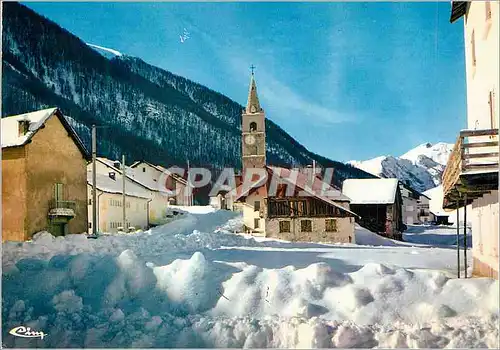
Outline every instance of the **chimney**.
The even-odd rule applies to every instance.
[[[18,130],[19,136],[24,136],[29,131],[30,121],[25,119],[23,120],[19,120],[18,123]]]
[[[114,180],[116,181],[116,176],[115,172],[109,172],[109,177]]]

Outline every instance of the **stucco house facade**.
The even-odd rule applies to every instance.
[[[148,229],[149,225],[148,207],[150,200],[148,197],[149,193],[142,187],[127,179],[125,185],[125,203],[126,221],[124,225],[123,220],[123,177],[119,174],[111,172],[107,175],[100,174],[96,174],[97,221],[98,225],[95,231],[92,225],[92,172],[87,172],[88,194],[88,230],[89,234],[93,234],[97,232],[105,232],[130,231],[142,229],[143,230]]]
[[[454,148],[443,175],[443,208],[450,211],[465,207],[463,211],[464,220],[472,222],[472,231],[473,275],[498,278],[499,256],[499,213],[498,190],[499,155],[498,150],[499,104],[499,5],[499,1],[483,1],[461,2],[453,1],[450,22],[463,20],[464,30],[467,95],[467,119],[465,129],[460,131]],[[470,204],[473,210],[467,209]]]
[[[165,223],[169,204],[169,198],[167,194],[159,190],[158,186],[156,186],[156,182],[148,182],[134,178],[129,167],[126,167],[125,173],[128,180],[139,186],[143,189],[145,194],[150,200],[148,207],[149,222],[150,226],[156,226]],[[115,173],[117,177],[121,178],[122,172],[122,166],[120,162],[107,159],[108,158],[98,157],[96,161],[96,173],[108,176],[110,172]],[[90,173],[92,170],[92,164],[88,164],[88,169]]]
[[[36,232],[46,230],[56,236],[70,233],[77,234],[87,232],[87,188],[86,165],[90,155],[73,129],[58,108],[51,108],[29,113],[2,118],[1,122],[2,150],[2,241],[23,241],[31,239]]]
[[[146,161],[136,161],[129,167],[127,172],[131,177],[153,189],[157,190],[165,189],[176,192],[177,195],[169,196],[169,203],[176,205],[190,205],[192,201],[192,194],[188,193],[187,188],[187,180],[179,175],[171,172],[162,166],[153,164]]]

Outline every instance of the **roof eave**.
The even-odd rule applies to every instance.
[[[465,1],[452,1],[452,7],[450,17],[450,23],[454,23],[455,22],[467,13],[469,6],[469,2]]]
[[[85,160],[89,161],[92,159],[91,154],[87,149],[80,138],[76,132],[66,119],[63,114],[59,108],[56,108],[52,114],[52,115],[56,114],[59,119],[68,133],[69,135],[73,140],[81,152]]]

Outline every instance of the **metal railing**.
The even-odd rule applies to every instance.
[[[60,200],[56,200],[54,199],[49,201],[49,209],[72,209],[74,212],[76,209],[76,201]]]

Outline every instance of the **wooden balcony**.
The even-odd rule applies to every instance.
[[[498,129],[488,129],[484,130],[465,130],[461,131],[448,162],[442,178],[444,199],[443,197],[443,209],[454,209],[470,203],[475,199],[480,197],[486,193],[498,189],[499,154],[498,149]]]

